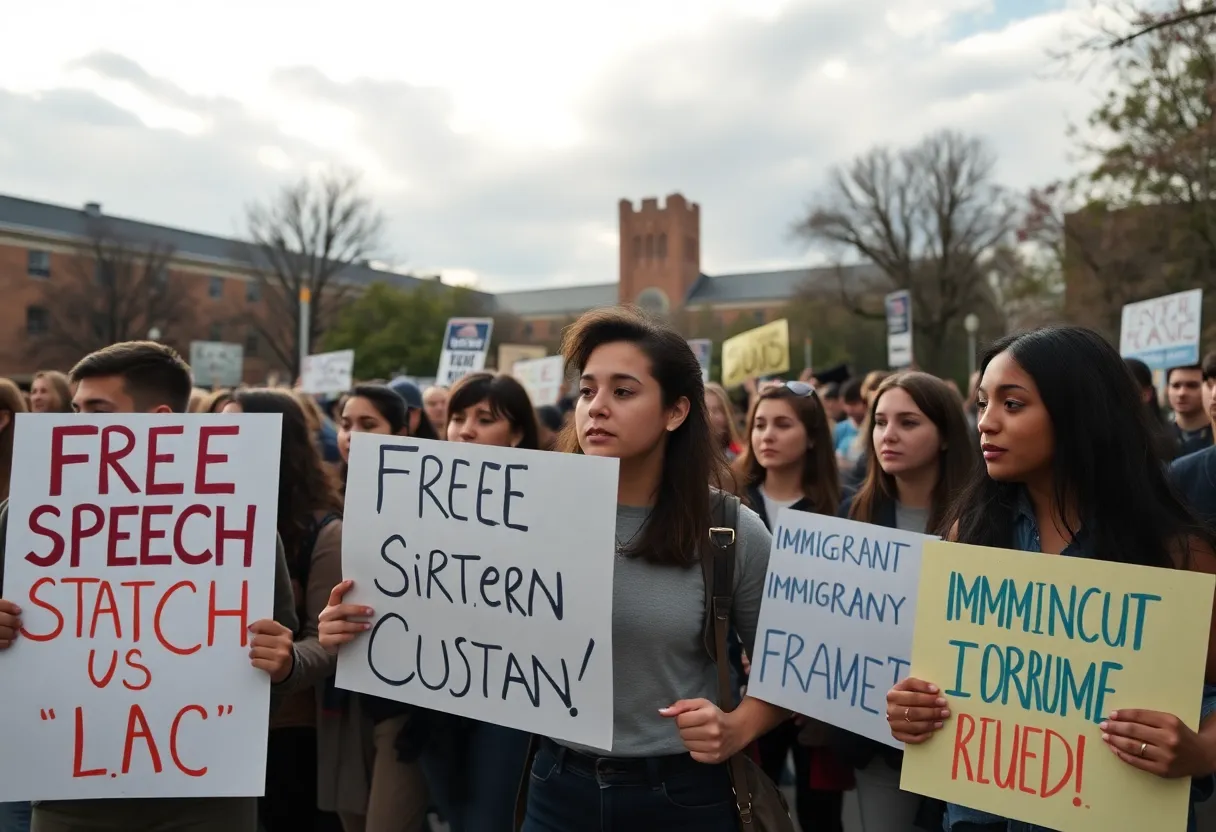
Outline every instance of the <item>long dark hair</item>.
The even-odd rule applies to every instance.
[[[1173,490],[1155,448],[1148,413],[1142,404],[1138,387],[1122,358],[1099,334],[1079,326],[1047,327],[1002,338],[982,357],[981,374],[999,354],[1008,353],[1033,380],[1052,423],[1055,439],[1052,464],[1054,506],[1071,538],[1080,530],[1072,527],[1066,507],[1073,507],[1081,524],[1092,537],[1094,557],[1106,561],[1163,567],[1181,565],[1189,549],[1188,537],[1194,534],[1210,545],[1213,537]],[[959,542],[1008,548],[1011,544],[1020,483],[994,481],[982,466],[976,466],[976,473],[938,530],[946,535],[957,522]]]
[[[645,354],[651,363],[651,373],[661,387],[663,407],[672,408],[682,397],[689,402],[689,413],[680,426],[667,433],[662,472],[652,513],[639,535],[624,554],[658,564],[685,565],[697,562],[711,524],[710,485],[725,483],[725,460],[709,426],[700,365],[685,338],[668,324],[633,307],[614,307],[587,312],[564,332],[560,350],[567,368],[581,374],[594,350],[606,344],[628,342]],[[582,453],[573,419],[561,434],[560,447],[567,452]]]
[[[517,447],[528,450],[539,450],[539,432],[535,410],[525,388],[514,378],[508,375],[496,375],[485,372],[475,372],[467,375],[457,381],[450,391],[448,401],[448,420],[454,414],[482,403],[498,418],[505,418],[514,430],[520,433],[521,439]]]
[[[757,411],[761,402],[774,399],[787,401],[805,428],[809,444],[803,459],[802,490],[814,513],[835,516],[841,501],[841,484],[829,419],[818,396],[808,384],[808,395],[798,395],[785,384],[764,389],[755,399],[748,415],[744,448],[734,467],[746,487],[751,488],[763,484],[767,472],[757,457],[753,444],[753,435]],[[769,518],[770,523],[777,518]]]
[[[277,528],[287,554],[290,570],[294,577],[300,565],[297,561],[301,549],[313,530],[317,512],[341,511],[342,502],[337,489],[325,470],[314,438],[311,434],[303,409],[290,392],[277,389],[244,389],[233,392],[233,399],[245,413],[277,413],[282,415]]]
[[[879,401],[886,392],[897,388],[905,391],[917,406],[936,427],[945,447],[938,454],[937,482],[933,490],[928,529],[938,529],[949,510],[951,500],[963,491],[974,472],[977,462],[960,395],[942,380],[922,372],[903,372],[889,377],[882,382],[871,399],[866,422],[873,426]],[[877,504],[881,501],[893,502],[898,498],[895,478],[882,469],[871,431],[863,440],[867,453],[867,469],[865,479],[853,499],[849,511],[850,518],[868,523],[874,521]]]
[[[397,392],[387,385],[367,383],[356,385],[342,397],[342,408],[339,412],[339,419],[346,404],[351,398],[362,398],[368,400],[383,419],[387,421],[393,434],[402,435],[402,430],[408,433],[409,411],[406,402]]]
[[[19,387],[9,379],[0,377],[0,412],[7,412],[10,420],[0,433],[0,501],[9,499],[14,445],[16,414],[28,412],[23,395]]]

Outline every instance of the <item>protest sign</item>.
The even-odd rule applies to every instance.
[[[302,371],[301,388],[304,393],[319,395],[344,393],[352,387],[353,379],[354,350],[343,350],[306,356],[303,363]]]
[[[537,359],[517,361],[510,373],[525,387],[534,406],[555,404],[560,400],[565,381],[564,359],[560,356],[550,356]]]
[[[901,290],[888,294],[885,298],[885,305],[887,328],[888,364],[891,369],[899,369],[911,366],[913,358],[912,309],[910,291]]]
[[[709,339],[690,339],[687,343],[696,356],[701,368],[703,383],[708,383],[710,379],[713,340]]]
[[[922,544],[932,537],[808,512],[781,509],[774,532],[748,690],[749,695],[898,748],[885,718],[887,690],[909,674]]]
[[[1024,553],[930,541],[924,547],[910,676],[938,685],[952,712],[941,731],[926,744],[906,747],[901,788],[953,803],[1066,832],[1119,829],[1183,830],[1186,826],[1190,779],[1162,779],[1123,763],[1105,748],[1099,724],[1115,709],[1149,709],[1173,714],[1195,730],[1198,724],[1214,588],[1214,576],[1181,570],[1154,569],[1091,559]]]
[[[611,749],[613,720],[612,599],[618,462],[613,459],[361,434],[353,434],[343,532],[343,575],[355,583],[347,601],[372,607],[374,625],[339,653],[337,687],[486,721],[602,749]]]
[[[243,345],[234,343],[199,341],[191,341],[190,346],[190,364],[195,386],[213,388],[238,386],[243,380]]]
[[[787,371],[790,366],[788,320],[782,319],[748,331],[724,341],[722,348],[722,385],[728,388],[737,386],[750,379]]]
[[[0,756],[0,800],[262,795],[264,788],[270,677],[250,665],[248,626],[273,614],[280,421],[279,415],[19,415],[12,468],[20,474],[9,503],[3,597],[21,606],[23,630],[10,648],[0,654],[0,732],[6,748],[23,751]]]
[[[453,318],[446,323],[441,359],[436,375],[439,385],[450,386],[469,373],[481,371],[484,367],[493,329],[493,318]]]
[[[517,362],[545,357],[547,351],[543,346],[515,344],[500,344],[497,353],[497,370],[509,373]]]
[[[1175,367],[1198,364],[1202,311],[1202,288],[1124,305],[1120,335],[1120,354],[1126,358],[1137,358],[1143,361],[1153,370],[1167,370]]]

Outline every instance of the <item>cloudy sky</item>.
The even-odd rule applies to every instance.
[[[787,231],[831,165],[877,144],[905,144],[936,128],[953,127],[985,136],[1000,156],[999,178],[1020,189],[1069,172],[1067,123],[1083,120],[1094,91],[1051,70],[1044,54],[1075,21],[1086,0],[457,0],[349,0],[334,2],[41,0],[4,9],[6,37],[0,69],[0,192],[70,205],[99,200],[107,212],[220,234],[239,234],[243,206],[319,164],[334,161],[357,168],[390,220],[384,255],[394,262],[497,290],[616,280],[616,200],[681,192],[702,205],[702,268],[710,273],[795,265],[815,256],[792,242]]]

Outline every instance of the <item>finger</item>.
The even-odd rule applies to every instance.
[[[12,640],[16,638],[19,630],[15,627],[0,625],[0,639]]]
[[[1158,711],[1141,709],[1123,709],[1112,711],[1109,718],[1110,721],[1126,723],[1136,723],[1161,729],[1168,728],[1176,718],[1172,715]]]
[[[951,715],[948,708],[910,708],[888,707],[887,720],[893,724],[916,722],[934,722],[946,719]]]
[[[16,629],[20,628],[20,619],[19,615],[0,612],[0,626]]]
[[[335,607],[341,605],[343,597],[353,588],[354,584],[353,580],[347,580],[342,581],[332,589],[328,599],[327,607]]]
[[[944,725],[944,721],[935,720],[908,722],[903,722],[902,720],[897,723],[891,723],[891,729],[893,734],[897,732],[901,734],[918,735],[930,735],[934,733]]]
[[[339,647],[354,640],[354,635],[346,634],[333,634],[335,635],[323,636],[319,639],[322,646],[327,652],[336,653]]]
[[[326,622],[319,627],[319,634],[329,634],[348,633],[355,634],[366,631],[371,627],[371,623],[354,621],[343,621],[339,620]]]
[[[722,762],[720,754],[700,752],[692,752],[690,755],[694,761],[706,764],[718,764]]]
[[[1099,724],[1105,738],[1108,735],[1129,740],[1135,743],[1136,750],[1141,742],[1147,742],[1151,745],[1164,746],[1168,745],[1168,738],[1164,730],[1135,722],[1107,720]]]
[[[250,645],[252,646],[270,649],[283,649],[292,644],[291,638],[284,638],[280,636],[259,635],[250,640]]]
[[[935,685],[913,677],[908,677],[895,685],[888,694],[888,700],[890,700],[891,694],[895,692],[910,692],[924,694],[936,694],[940,692]]]
[[[285,633],[291,633],[287,627],[272,619],[260,619],[249,626],[249,631],[253,633],[273,636]]]
[[[675,718],[677,727],[682,731],[699,728],[707,725],[714,721],[716,717],[714,710],[710,709],[699,709],[701,710],[689,711],[680,714]]]
[[[1116,736],[1104,733],[1103,738],[1108,746],[1138,760],[1153,762],[1161,762],[1166,756],[1165,750],[1144,740]]]
[[[375,614],[372,608],[353,604],[341,604],[336,606],[326,607],[319,616],[319,621],[329,621],[343,619],[353,619],[362,620]]]
[[[893,715],[902,715],[905,709],[943,709],[948,707],[948,702],[943,698],[930,695],[913,693],[901,693],[898,697],[888,698],[886,712]]]
[[[250,658],[262,659],[269,661],[280,662],[285,661],[290,654],[284,651],[262,647],[256,647],[249,651]]]
[[[273,674],[280,669],[278,665],[263,659],[255,659],[250,662],[252,666],[269,674]]]
[[[14,616],[19,616],[21,612],[20,607],[14,603],[8,600],[0,599],[0,614],[4,614]]]
[[[907,745],[918,745],[924,743],[933,737],[936,731],[931,729],[930,731],[920,733],[892,732],[893,738]],[[935,727],[940,728],[940,723]]]
[[[1123,762],[1137,769],[1160,776],[1166,776],[1165,766],[1161,762],[1151,759],[1148,755],[1150,750],[1146,748],[1146,754],[1143,758],[1134,753],[1129,753],[1111,743],[1107,743],[1107,747]],[[1136,750],[1140,747],[1137,743]]]
[[[707,699],[693,699],[691,700],[680,700],[665,708],[659,710],[660,714],[665,717],[675,717],[687,712],[696,710],[711,705]]]

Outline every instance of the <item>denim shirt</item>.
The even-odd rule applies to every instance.
[[[957,824],[970,824],[1003,826],[1009,832],[1053,832],[1048,829],[1027,822],[1002,818],[985,812],[954,804],[948,804],[943,821],[943,832],[952,832]],[[1041,552],[1041,540],[1037,523],[1029,498],[1024,491],[1020,495],[1014,521],[1013,548],[1028,552]],[[1208,799],[1213,793],[1216,781],[1212,776],[1193,779],[1187,832],[1196,832],[1194,804]],[[1060,553],[1064,556],[1091,557],[1094,553],[1082,528],[1071,543]],[[1201,721],[1216,711],[1216,686],[1204,684],[1201,708]]]

